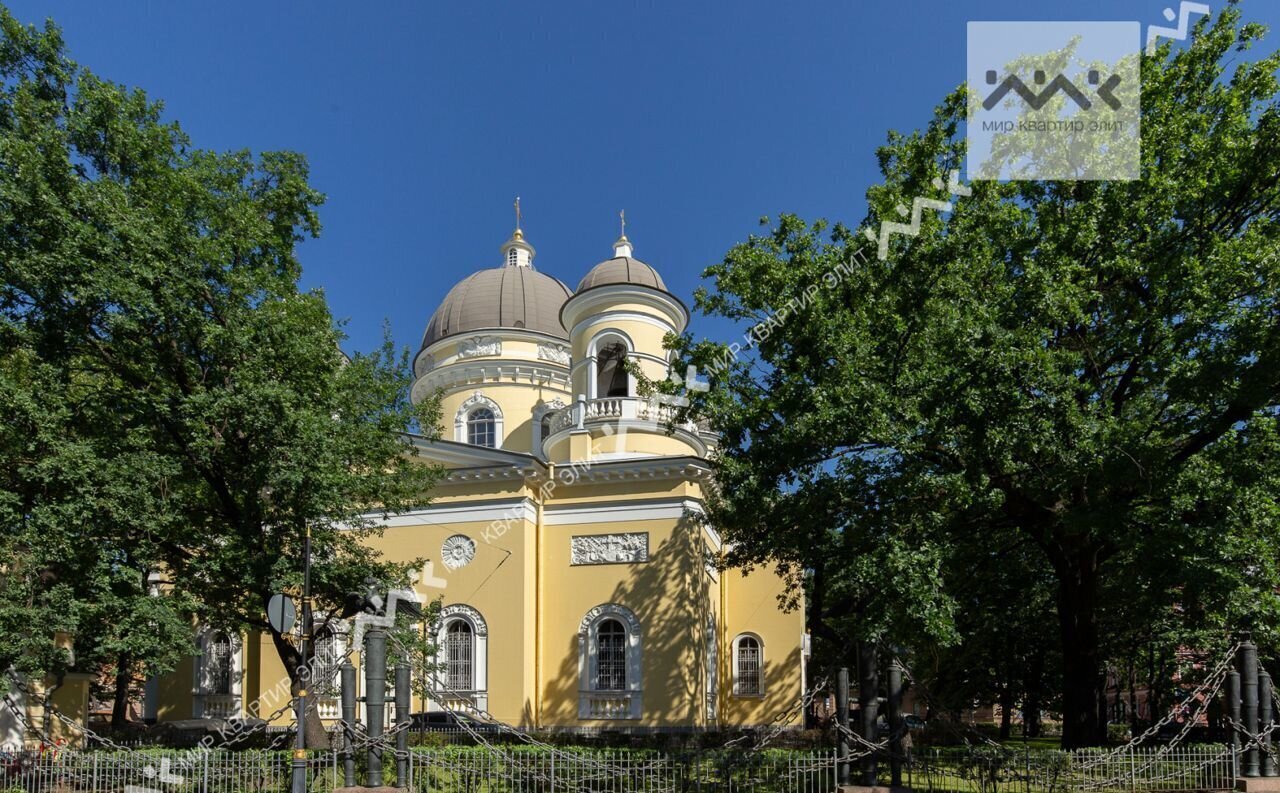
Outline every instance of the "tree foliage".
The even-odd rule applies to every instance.
[[[736,360],[718,343],[679,340],[686,359],[715,374],[710,392],[693,397],[724,439],[715,464],[721,487],[709,516],[735,546],[735,561],[757,563],[776,557],[798,582],[800,569],[812,569],[810,625],[826,624],[858,597],[832,600],[832,592],[871,593],[870,612],[856,621],[870,635],[952,633],[961,575],[946,559],[985,550],[993,539],[1017,534],[1034,547],[1051,579],[1063,676],[1064,742],[1076,746],[1106,739],[1097,692],[1113,615],[1132,631],[1179,610],[1179,627],[1167,642],[1193,641],[1206,651],[1246,624],[1270,643],[1276,642],[1280,375],[1280,113],[1276,100],[1279,54],[1232,63],[1233,50],[1247,50],[1263,33],[1230,5],[1176,52],[1167,44],[1142,63],[1142,179],[1129,182],[976,182],[948,216],[928,213],[918,236],[897,235],[882,262],[851,228],[784,215],[768,232],[750,237],[705,272],[713,287],[695,298],[700,311],[759,326],[750,355]],[[869,228],[924,195],[963,162],[965,93],[948,96],[924,131],[891,135],[878,154],[884,181],[868,190]]]
[[[410,404],[408,354],[391,346],[349,357],[321,292],[300,290],[296,245],[319,232],[317,209],[324,198],[309,185],[306,161],[293,154],[201,151],[144,93],[107,82],[67,58],[57,27],[28,28],[0,10],[0,267],[0,372],[6,411],[23,423],[5,426],[4,492],[4,543],[16,552],[4,584],[23,591],[0,616],[5,648],[22,620],[39,613],[51,619],[36,624],[91,629],[90,604],[69,578],[88,575],[92,591],[107,592],[117,577],[142,584],[148,570],[164,570],[164,589],[195,605],[200,619],[223,627],[268,631],[291,674],[302,662],[291,639],[269,630],[264,605],[272,592],[300,589],[303,535],[310,529],[313,553],[312,587],[318,613],[336,620],[348,592],[362,590],[367,577],[387,583],[403,581],[406,565],[391,564],[364,542],[376,515],[423,504],[437,470],[419,461],[407,428],[434,426],[434,404]],[[158,653],[104,635],[96,638],[105,652]],[[137,619],[139,590],[119,589],[117,605]],[[47,668],[50,660],[23,648],[20,663]],[[44,575],[50,565],[66,575]]]

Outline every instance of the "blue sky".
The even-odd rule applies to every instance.
[[[672,290],[689,303],[702,269],[758,228],[758,218],[784,211],[857,223],[865,213],[864,190],[877,179],[875,151],[889,129],[910,130],[926,123],[935,104],[965,78],[965,23],[971,20],[1130,20],[1164,25],[1161,11],[1177,0],[923,2],[919,1],[796,3],[582,2],[508,3],[346,2],[46,2],[7,0],[11,11],[28,23],[52,17],[63,27],[72,56],[108,79],[145,89],[204,149],[299,150],[310,159],[314,186],[328,194],[322,238],[303,244],[304,285],[323,288],[337,317],[346,319],[352,350],[377,345],[385,318],[397,342],[415,349],[429,315],[452,284],[477,269],[499,265],[499,246],[513,229],[512,199],[521,195],[527,236],[539,251],[534,265],[573,286],[592,265],[609,256],[623,207],[637,256],[658,268]],[[1280,2],[1247,0],[1244,16],[1280,28]],[[695,332],[730,341],[732,329],[695,317]]]

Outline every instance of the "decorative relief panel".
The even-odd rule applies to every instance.
[[[537,349],[537,356],[539,360],[544,360],[565,365],[569,365],[570,361],[570,354],[569,350],[566,346],[558,344],[538,344]]]
[[[502,350],[501,338],[494,336],[475,336],[459,342],[458,355],[461,358],[501,355]]]
[[[476,550],[476,542],[464,534],[457,534],[446,539],[442,545],[441,552],[441,559],[444,565],[450,569],[457,569],[470,563],[474,558]]]
[[[648,542],[649,536],[646,532],[616,534],[576,536],[571,537],[571,564],[578,565],[617,563],[631,563],[648,561]]]

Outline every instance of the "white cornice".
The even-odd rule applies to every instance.
[[[552,474],[560,485],[629,480],[657,480],[676,479],[685,481],[706,479],[710,477],[710,469],[705,460],[690,455],[676,457],[656,456],[636,459],[581,461],[574,463],[556,463]]]
[[[703,512],[702,500],[687,498],[667,499],[638,501],[615,504],[556,505],[551,504],[544,507],[543,522],[548,526],[678,519],[685,517],[688,511]]]
[[[440,338],[427,347],[420,348],[414,357],[413,365],[416,372],[419,357],[425,354],[432,354],[449,345],[454,345],[468,337],[479,335],[497,335],[504,341],[524,341],[534,343],[543,343],[552,342],[567,346],[569,342],[566,338],[533,330],[495,327],[493,328],[479,328],[462,331]]]
[[[560,388],[566,393],[571,393],[568,367],[525,359],[502,359],[494,358],[482,361],[468,360],[447,364],[434,368],[416,380],[412,389],[411,398],[416,403],[436,389],[487,384],[502,385],[518,385],[523,383]]]
[[[446,524],[490,522],[502,520],[525,520],[536,523],[537,515],[536,507],[530,497],[482,502],[471,502],[459,505],[445,504],[393,515],[383,519],[374,514],[364,516],[380,526],[393,527]]]

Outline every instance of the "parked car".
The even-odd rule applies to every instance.
[[[501,732],[501,728],[495,724],[489,723],[463,713],[447,711],[428,711],[410,714],[411,724],[411,729],[415,731],[428,732],[497,734]]]

